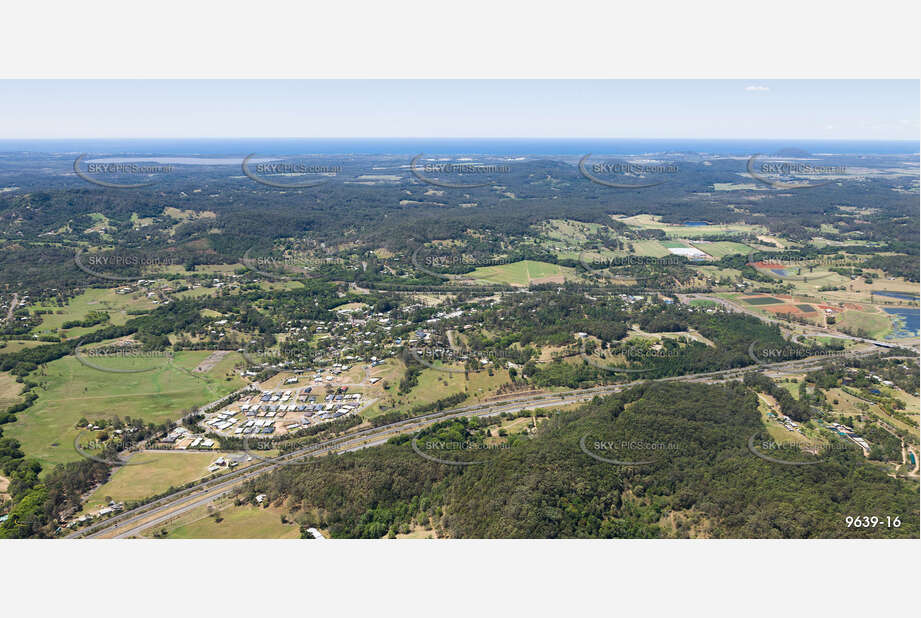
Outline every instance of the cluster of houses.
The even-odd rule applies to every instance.
[[[787,429],[792,432],[804,433],[799,424],[789,417],[781,413],[768,412],[767,416],[775,419]]]
[[[831,422],[833,423],[827,423],[825,426],[839,435],[848,439],[856,444],[866,453],[868,453],[870,449],[869,443],[863,438],[856,434],[852,428],[842,424]]]
[[[313,387],[309,386],[299,389],[284,389],[260,391],[250,399],[241,403],[238,409],[229,408],[219,411],[204,422],[217,433],[239,436],[248,436],[256,434],[265,434],[284,433],[320,423],[334,420],[356,411],[362,406],[362,395],[358,393],[348,393],[349,386],[341,386],[324,396],[312,393]],[[277,423],[283,419],[287,421],[283,426]],[[290,377],[283,384],[290,384]]]
[[[827,423],[823,423],[819,420],[818,422],[830,430],[858,445],[863,450],[865,454],[869,452],[870,446],[866,440],[855,433],[853,429],[845,425],[833,422]],[[769,412],[767,416],[776,418],[786,429],[802,434],[804,433],[800,425],[785,415]]]
[[[243,456],[237,456],[236,458],[229,456],[221,456],[208,467],[208,473],[214,473],[224,469],[232,469],[241,463]],[[251,456],[247,459],[252,460]]]
[[[160,439],[160,443],[168,445],[172,445],[175,450],[200,449],[213,449],[215,446],[215,440],[203,436],[197,435],[187,428],[183,426],[177,426],[170,431],[166,436]]]
[[[97,518],[101,517],[124,510],[124,502],[118,502],[110,501],[108,505],[93,513],[84,514],[79,517],[74,519],[67,523],[65,527],[69,529],[72,529],[79,525]],[[58,528],[56,532],[60,532],[62,528]],[[0,519],[1,524],[4,519]]]

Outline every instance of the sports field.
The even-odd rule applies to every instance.
[[[97,420],[128,416],[158,423],[180,417],[184,410],[210,402],[243,386],[242,380],[235,375],[225,375],[241,357],[235,353],[229,354],[208,373],[193,373],[194,368],[211,354],[207,351],[178,352],[171,363],[159,358],[131,358],[132,367],[151,366],[154,370],[137,373],[112,373],[88,367],[70,355],[47,364],[44,369],[32,373],[29,378],[43,385],[34,391],[40,396],[33,406],[17,415],[17,421],[4,426],[4,435],[19,440],[27,457],[34,457],[45,463],[60,463],[77,460],[80,456],[74,449],[74,440],[79,433],[75,426],[79,419]]]

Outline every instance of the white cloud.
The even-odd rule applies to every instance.
[[[760,86],[750,85],[745,88],[746,91],[753,92],[763,92],[770,91],[770,88],[765,86]]]

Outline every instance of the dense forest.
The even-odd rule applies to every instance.
[[[420,527],[437,536],[465,538],[643,538],[680,537],[745,538],[916,538],[920,532],[916,483],[888,476],[851,449],[837,449],[816,466],[779,465],[753,456],[745,442],[763,429],[754,393],[738,382],[722,386],[655,382],[594,402],[573,413],[553,415],[531,437],[517,436],[509,448],[481,450],[476,455],[481,465],[453,466],[427,460],[413,453],[410,437],[393,438],[387,445],[322,460],[309,467],[288,467],[251,482],[241,493],[240,500],[252,500],[257,493],[266,493],[271,502],[287,504],[304,526],[326,527],[335,538],[373,538],[398,535]],[[676,445],[647,465],[619,466],[593,458],[579,448],[582,437],[616,443]],[[900,516],[901,528],[854,529],[846,526],[845,517],[867,514]],[[477,420],[442,429],[472,442],[480,435]]]
[[[393,157],[345,158],[339,179],[314,188],[282,191],[251,182],[225,167],[182,168],[152,187],[126,192],[92,186],[65,174],[61,161],[54,157],[40,163],[32,158],[18,167],[0,169],[0,178],[24,190],[0,194],[0,236],[6,243],[0,262],[0,288],[27,290],[37,295],[100,283],[74,265],[74,256],[80,248],[106,246],[109,251],[153,256],[162,261],[184,265],[238,263],[249,247],[307,235],[334,248],[346,246],[355,251],[383,247],[407,260],[420,245],[434,240],[471,239],[470,230],[478,230],[476,245],[490,252],[533,234],[533,226],[556,218],[619,227],[608,215],[654,214],[673,224],[691,217],[717,223],[761,224],[773,233],[795,241],[807,241],[819,233],[818,219],[836,228],[821,234],[832,241],[859,241],[900,255],[877,259],[873,264],[895,275],[903,275],[905,261],[915,262],[918,254],[917,194],[903,190],[904,180],[876,177],[827,185],[807,191],[778,192],[750,191],[712,192],[714,183],[734,183],[744,171],[744,162],[733,159],[706,161],[682,160],[670,181],[650,189],[613,192],[582,177],[574,165],[549,159],[514,162],[499,184],[432,195],[431,187],[406,174],[396,181],[371,184],[349,181],[377,166],[395,167]],[[546,260],[548,256],[517,243],[519,256]],[[62,166],[61,175],[48,177],[48,167]],[[142,276],[143,269],[124,269],[125,276]],[[840,208],[866,209],[859,218]],[[742,198],[744,209],[735,205]]]

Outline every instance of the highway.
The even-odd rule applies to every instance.
[[[161,498],[72,532],[65,538],[128,538],[195,508],[209,504],[233,491],[247,481],[286,465],[297,463],[306,458],[331,453],[341,453],[380,444],[394,436],[418,431],[437,422],[463,417],[492,416],[507,412],[517,412],[527,409],[555,407],[588,401],[594,397],[613,393],[649,380],[636,380],[631,382],[553,393],[534,394],[503,401],[477,403],[432,413],[386,425],[363,429],[290,452],[268,461],[255,464],[197,484],[168,496]],[[825,356],[802,359],[659,379],[655,381],[718,382],[738,378],[752,370],[784,373],[809,370],[828,360]],[[879,353],[879,349],[872,348],[865,350],[854,350],[850,355],[861,356]]]

